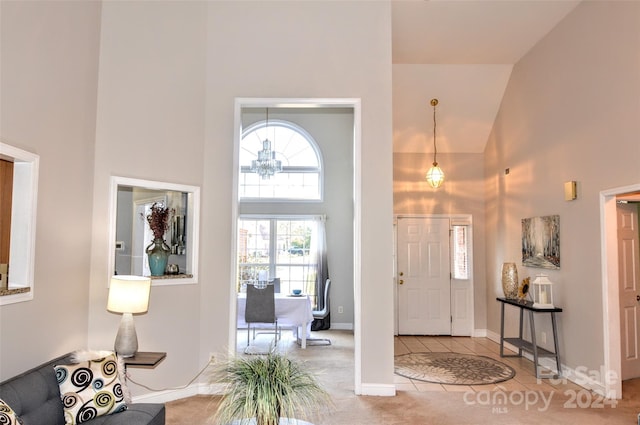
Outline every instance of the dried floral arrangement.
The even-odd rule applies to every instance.
[[[169,220],[172,214],[173,214],[173,210],[163,205],[162,203],[154,202],[150,209],[150,213],[146,217],[148,223],[154,235],[154,239],[163,239],[165,233],[168,228],[169,224]]]

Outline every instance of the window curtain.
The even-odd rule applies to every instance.
[[[326,231],[325,227],[326,217],[322,216],[317,226],[318,237],[317,262],[318,267],[316,275],[316,288],[317,300],[315,310],[320,310],[324,308],[324,292],[326,284],[326,281],[329,277],[327,257]],[[314,319],[311,327],[311,331],[326,330],[330,328],[330,313],[323,319]]]

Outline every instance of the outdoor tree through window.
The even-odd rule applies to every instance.
[[[258,279],[259,271],[267,271],[268,279],[280,278],[282,293],[289,293],[294,289],[299,289],[312,297],[312,302],[315,303],[315,288],[318,263],[318,218],[312,217],[281,218],[275,217],[255,218],[241,217],[238,223],[238,252],[239,258],[238,291],[243,291],[246,285],[254,283]]]

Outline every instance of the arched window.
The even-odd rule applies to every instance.
[[[322,164],[320,151],[315,141],[304,129],[288,121],[270,119],[253,124],[244,130],[240,144],[239,161],[240,165],[239,182],[239,196],[241,200],[322,200]],[[252,161],[258,159],[258,152],[263,149],[263,143],[267,138],[271,143],[271,148],[275,153],[275,159],[280,160],[283,170],[265,179],[251,169]]]

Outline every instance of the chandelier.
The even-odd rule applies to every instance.
[[[432,99],[430,103],[433,107],[433,134],[434,154],[432,166],[426,173],[426,179],[429,184],[434,188],[440,187],[444,180],[444,173],[438,165],[436,158],[437,151],[436,142],[436,106],[438,103],[438,99]]]
[[[251,171],[260,175],[263,180],[271,179],[269,178],[275,174],[282,171],[282,161],[275,159],[275,151],[272,150],[271,145],[271,141],[266,137],[263,142],[263,149],[258,152],[258,157],[256,160],[252,160],[251,165]],[[268,107],[266,110],[266,123],[265,127],[268,132]]]

